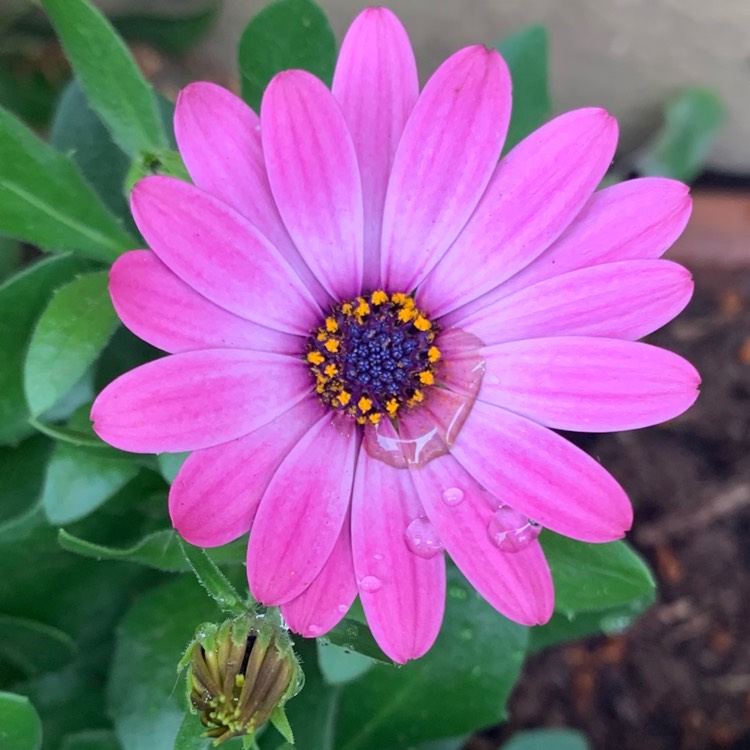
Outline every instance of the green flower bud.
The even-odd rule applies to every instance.
[[[282,627],[277,611],[269,611],[264,614],[246,614],[218,625],[208,624],[201,626],[180,665],[187,668],[187,692],[193,712],[198,713],[208,735],[218,744],[235,737],[252,738],[258,728],[270,720],[289,743],[293,743],[293,736],[284,712],[284,704],[302,688],[303,675],[287,631]]]

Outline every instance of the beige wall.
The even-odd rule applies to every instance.
[[[530,23],[542,22],[550,26],[552,85],[557,111],[590,104],[605,106],[618,117],[622,129],[621,150],[626,153],[657,125],[660,106],[678,88],[687,84],[700,84],[717,89],[728,107],[729,119],[711,156],[710,165],[727,171],[750,174],[750,0],[391,0],[386,3],[403,19],[414,43],[423,78],[451,51],[470,43],[489,43]],[[217,25],[191,59],[188,68],[193,77],[204,70],[215,78],[217,71],[234,71],[237,40],[247,20],[265,4],[265,0],[224,0],[224,9]],[[206,0],[94,0],[108,12],[154,10],[182,13]],[[330,16],[339,40],[353,17],[366,4],[352,0],[319,0]],[[0,0],[0,4],[16,2],[20,0]]]
[[[729,107],[729,121],[711,158],[713,166],[737,172],[750,172],[750,0],[392,0],[388,4],[404,20],[414,43],[423,78],[450,52],[463,45],[480,42],[489,43],[534,21],[550,25],[552,85],[557,110],[594,104],[607,107],[619,118],[622,129],[622,146],[627,151],[656,124],[660,105],[678,87],[692,82],[717,88]],[[215,63],[233,67],[237,40],[244,24],[264,3],[259,0],[226,0],[221,19],[199,52]],[[339,37],[363,4],[350,0],[321,0]],[[188,0],[160,0],[174,7]],[[130,7],[143,0],[127,0]]]

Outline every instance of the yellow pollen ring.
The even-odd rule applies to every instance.
[[[426,399],[423,388],[436,384],[436,363],[443,357],[440,349],[433,343],[440,330],[419,307],[412,296],[401,292],[389,294],[383,289],[375,290],[339,303],[321,321],[318,328],[311,330],[305,355],[314,382],[314,390],[324,404],[362,425],[379,425],[384,417],[392,419]],[[381,337],[391,334],[399,336],[393,343]],[[411,341],[410,348],[401,348],[400,343]],[[383,369],[382,362],[390,363]]]

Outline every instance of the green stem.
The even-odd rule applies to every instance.
[[[178,538],[183,553],[187,561],[200,583],[223,611],[229,614],[238,615],[246,613],[248,608],[243,602],[240,596],[226,577],[211,559],[207,555],[204,550],[189,544]]]

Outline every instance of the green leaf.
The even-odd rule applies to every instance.
[[[27,511],[34,505],[38,498],[45,466],[50,456],[51,442],[40,436],[35,436],[14,447],[0,447],[0,523]]]
[[[102,271],[81,276],[57,290],[39,320],[30,340],[24,371],[24,387],[31,414],[36,417],[51,407],[73,387],[99,355],[111,337],[119,321],[111,302],[108,287],[108,272]]]
[[[157,455],[157,460],[160,472],[166,481],[170,484],[173,482],[180,468],[190,454],[186,453],[171,454],[166,453]]]
[[[185,709],[181,702],[184,692],[177,675],[177,666],[197,627],[205,621],[221,621],[222,615],[214,603],[190,575],[148,592],[139,599],[123,620],[118,630],[116,649],[109,684],[109,702],[117,733],[124,750],[151,750],[172,748],[183,721]]]
[[[597,611],[626,604],[653,591],[655,586],[653,578],[646,564],[625,542],[619,541],[601,544],[587,544],[545,530],[540,539],[552,572],[556,597],[555,605],[557,611],[570,615],[580,612]]]
[[[110,262],[125,250],[135,247],[135,242],[118,221],[105,207],[83,178],[70,158],[40,140],[18,120],[5,110],[0,109],[0,233],[37,245],[46,250],[61,251],[73,250],[97,260]]]
[[[159,149],[143,154],[133,161],[125,180],[125,190],[128,195],[138,181],[148,176],[155,175],[162,175],[175,177],[186,182],[190,182],[190,176],[179,152],[172,149]]]
[[[25,122],[35,128],[44,128],[48,124],[57,95],[57,69],[50,77],[49,72],[50,59],[41,50],[13,49],[12,37],[10,34],[3,38],[4,53],[0,62],[0,106],[12,111]],[[0,35],[2,35],[2,16],[7,0],[0,4]],[[9,0],[13,2],[17,1],[26,4],[28,0]]]
[[[91,107],[78,81],[73,79],[64,90],[58,101],[52,122],[49,137],[50,143],[61,152],[70,154],[73,161],[110,210],[118,217],[129,217],[129,209],[123,188],[131,160],[114,142],[104,124]]]
[[[584,735],[577,731],[566,729],[540,729],[521,732],[501,746],[501,750],[589,750],[589,745]]]
[[[194,46],[209,29],[221,7],[221,0],[207,0],[199,6],[191,2],[191,7],[186,12],[179,8],[179,15],[162,13],[161,15],[155,15],[161,11],[158,6],[154,8],[153,14],[124,15],[113,18],[113,23],[119,32],[127,39],[134,39],[144,42],[173,55],[184,53]]]
[[[41,747],[42,727],[39,717],[29,699],[23,696],[5,692],[0,692],[0,747],[10,750],[37,750]]]
[[[620,606],[594,612],[581,612],[571,616],[555,612],[547,624],[531,628],[529,632],[529,652],[534,653],[558,644],[602,633],[609,635],[620,633],[627,629],[654,601],[656,595],[652,591],[642,597]]]
[[[393,663],[381,650],[365,622],[349,617],[345,617],[334,628],[318,639],[321,644],[332,644],[393,667]]]
[[[70,636],[61,630],[34,620],[6,615],[0,615],[0,659],[4,659],[28,675],[32,675],[60,668],[74,657],[76,650],[75,644]]]
[[[455,569],[450,569],[445,618],[437,642],[425,656],[398,669],[377,664],[363,677],[342,688],[338,717],[336,750],[381,750],[388,747],[407,747],[427,741],[455,737],[480,727],[496,723],[504,718],[504,706],[519,673],[526,649],[528,630],[504,618],[474,592]]]
[[[69,735],[64,738],[60,750],[122,750],[114,733],[108,730],[89,730]]]
[[[663,176],[690,182],[701,172],[719,131],[725,123],[726,115],[723,103],[716,93],[707,89],[692,87],[681,91],[665,108],[663,127],[635,158],[635,168],[640,174],[648,176]]]
[[[513,83],[513,101],[511,121],[504,148],[506,152],[541,125],[550,116],[551,104],[548,81],[548,38],[546,28],[540,25],[532,25],[499,42],[496,46],[508,65]]]
[[[288,69],[303,69],[309,71],[329,85],[332,79],[336,57],[336,41],[332,30],[323,10],[313,0],[276,0],[258,13],[250,22],[243,32],[239,47],[239,63],[243,98],[258,112],[264,90],[270,81],[278,72]]]
[[[356,652],[347,650],[332,644],[318,643],[318,661],[322,675],[327,683],[331,685],[344,684],[362,676],[375,664],[373,660]]]
[[[16,241],[10,238],[4,237],[0,237],[0,282],[12,275],[21,266],[23,259],[23,250],[20,244]]]
[[[98,452],[59,443],[54,449],[46,472],[42,496],[42,505],[49,521],[55,525],[68,524],[85,517],[117,493],[139,473],[140,467],[130,461],[119,458],[111,458]]]
[[[59,36],[65,52],[94,110],[98,112],[112,134],[114,141],[133,158],[141,152],[168,146],[167,137],[160,118],[153,90],[143,77],[127,47],[104,16],[86,0],[41,0]]]
[[[25,358],[27,343],[36,319],[56,288],[69,280],[76,273],[86,269],[89,265],[81,259],[65,256],[45,259],[27,268],[0,285],[0,367],[0,444],[17,441],[32,433],[33,429],[28,422],[28,414],[23,389],[23,362]],[[2,138],[0,138],[0,150],[2,150]]]
[[[135,544],[127,548],[113,548],[98,544],[76,537],[61,528],[58,538],[60,546],[66,550],[87,557],[98,559],[118,560],[135,563],[166,572],[187,572],[192,570],[183,553],[178,542],[177,532],[170,530],[163,530],[154,532],[145,536]],[[217,564],[242,565],[245,559],[246,539],[241,539],[226,545],[208,550],[207,554]]]

